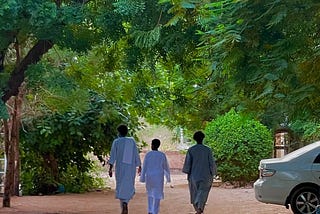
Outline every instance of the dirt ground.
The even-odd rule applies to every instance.
[[[0,213],[31,214],[104,214],[111,213],[115,214],[120,213],[120,206],[119,201],[114,198],[114,190],[115,182],[113,177],[110,181],[110,189],[101,191],[97,191],[83,194],[61,194],[50,196],[33,196],[11,197],[11,208],[0,208]],[[254,191],[252,187],[244,188],[236,188],[216,187],[214,186],[210,192],[204,214],[230,214],[234,213],[241,214],[290,214],[292,212],[283,206],[266,204],[261,203],[256,200],[254,196]],[[187,183],[186,176],[180,172],[181,165],[183,161],[183,157],[172,154],[168,155],[170,167],[172,168],[172,183],[165,185],[165,199],[161,201],[160,214],[190,214],[194,213],[192,205],[189,202],[189,193]],[[129,214],[140,214],[147,213],[147,200],[145,192],[145,188],[143,184],[139,183],[137,177],[136,186],[136,194],[129,204]]]

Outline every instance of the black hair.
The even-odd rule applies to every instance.
[[[128,133],[128,127],[126,125],[122,124],[118,126],[117,129],[120,135],[122,136],[126,136]]]
[[[197,143],[202,143],[203,139],[205,138],[205,134],[201,131],[198,131],[194,133],[193,138]]]
[[[152,145],[152,150],[157,150],[160,146],[161,143],[159,139],[153,139],[152,142],[151,147]]]

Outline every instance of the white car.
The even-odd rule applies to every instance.
[[[308,145],[290,153],[281,158],[265,159],[261,160],[259,165],[260,175],[259,179],[254,183],[255,197],[259,202],[274,204],[283,205],[289,208],[289,205],[294,214],[316,214],[316,208],[320,203],[320,141]]]

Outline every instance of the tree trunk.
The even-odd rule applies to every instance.
[[[10,199],[12,195],[19,195],[20,173],[20,168],[19,145],[19,131],[21,116],[21,112],[22,98],[24,94],[23,92],[23,88],[20,88],[21,92],[19,92],[19,97],[14,97],[7,102],[11,108],[8,110],[10,114],[10,119],[4,121],[5,141],[5,151],[7,162],[6,172],[5,175],[4,188],[3,207],[10,207]]]
[[[8,169],[10,170],[10,174],[9,174],[5,176],[8,177],[10,188],[10,196],[14,195],[14,182],[15,170],[14,172],[15,166],[15,146],[17,138],[17,134],[15,129],[17,121],[16,122],[16,117],[15,112],[12,113],[11,122],[11,128],[9,125],[9,146],[8,163]],[[7,182],[6,184],[8,184]],[[10,125],[10,122],[9,123]]]
[[[14,103],[12,118],[12,137],[11,135],[12,144],[14,147],[14,173],[13,178],[14,182],[12,192],[13,195],[19,196],[20,188],[20,154],[19,141],[20,139],[19,134],[21,118],[21,111],[24,93],[25,93],[25,84],[22,83],[20,87],[19,86],[19,91],[18,95],[14,99]],[[18,67],[21,62],[21,55],[20,46],[18,42],[15,43],[16,57],[16,66]]]
[[[20,89],[19,96],[15,97],[14,112],[15,112],[12,119],[12,120],[16,122],[13,122],[12,131],[12,143],[14,146],[14,179],[13,194],[17,196],[19,196],[20,186],[20,156],[19,139],[20,139],[19,135],[21,116],[21,112],[22,98],[23,94],[21,91],[21,87]]]
[[[12,159],[13,153],[13,147],[10,141],[10,129],[9,122],[6,120],[4,120],[4,124],[5,138],[5,152],[7,160],[7,166],[5,175],[4,186],[3,205],[3,207],[10,207],[11,191],[13,184],[13,178],[12,180],[13,174],[13,169],[14,167]]]
[[[59,182],[59,177],[58,162],[54,155],[54,154],[49,152],[49,153],[44,154],[43,157],[45,165],[45,167],[50,173],[53,177],[55,181]]]

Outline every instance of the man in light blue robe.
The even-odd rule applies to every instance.
[[[136,143],[134,139],[130,137],[126,137],[128,130],[127,126],[121,124],[117,129],[119,133],[119,137],[113,141],[111,149],[110,158],[108,162],[110,166],[109,171],[109,176],[112,177],[112,169],[114,164],[115,166],[116,190],[116,198],[120,200],[120,204],[122,209],[122,214],[128,214],[128,203],[135,193],[135,184],[136,170],[138,167],[138,175],[141,171],[141,162],[138,149]]]
[[[187,174],[188,181],[189,185],[190,196],[190,200],[194,207],[196,214],[200,214],[203,213],[208,196],[211,189],[212,184],[214,176],[217,174],[216,168],[216,164],[214,159],[213,154],[210,148],[202,144],[203,140],[205,136],[203,132],[199,131],[194,134],[193,138],[197,143],[197,144],[189,148],[186,155],[185,160],[182,171]]]

